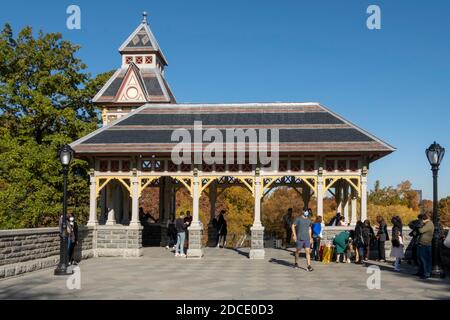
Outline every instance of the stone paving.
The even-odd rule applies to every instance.
[[[189,260],[182,258],[175,258],[173,254],[163,248],[144,248],[144,257],[127,259],[113,258],[94,258],[80,262],[81,276],[81,290],[69,290],[66,286],[66,277],[57,277],[53,275],[53,269],[47,269],[0,281],[0,299],[171,299],[175,300],[194,299],[256,299],[260,300],[273,299],[436,299],[450,299],[450,279],[437,279],[421,280],[411,274],[416,270],[407,265],[403,265],[404,270],[400,273],[393,272],[391,263],[381,264],[381,289],[368,290],[366,282],[369,275],[365,266],[350,264],[325,264],[318,262],[313,263],[314,271],[310,273],[302,269],[294,269],[292,252],[288,250],[266,249],[266,260],[248,260],[248,250],[237,251],[228,249],[205,248],[205,258],[198,260]],[[305,258],[300,265],[305,267]]]

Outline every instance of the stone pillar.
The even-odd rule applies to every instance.
[[[361,221],[363,221],[367,219],[367,176],[361,176]]]
[[[133,175],[131,178],[131,187],[132,207],[132,214],[131,219],[130,226],[136,227],[140,227],[139,214],[139,181],[137,176]]]
[[[89,219],[87,225],[90,226],[95,226],[98,224],[97,217],[97,203],[96,184],[96,180],[95,176],[93,172],[91,172],[90,179],[90,210]]]
[[[349,188],[348,184],[344,182],[342,187],[343,193],[342,201],[341,201],[343,208],[343,214],[345,221],[345,223],[346,225],[350,223],[349,218],[349,207],[350,201],[349,192]]]
[[[264,228],[261,222],[261,211],[262,185],[262,179],[259,175],[259,171],[258,168],[255,176],[254,187],[254,222],[251,228],[251,242],[250,259],[264,259],[265,255],[264,244]]]
[[[193,207],[192,220],[190,227],[188,227],[189,237],[189,247],[187,253],[187,258],[201,258],[203,255],[202,241],[203,227],[199,219],[199,210],[200,188],[200,180],[197,169],[194,169],[194,174],[192,188]]]
[[[351,222],[350,222],[352,226],[356,225],[358,219],[357,218],[357,193],[352,187],[351,192]]]
[[[322,175],[319,175],[317,181],[317,196],[316,194],[317,202],[317,214],[323,217],[323,202],[324,190],[323,192],[324,186],[324,180]]]
[[[209,186],[209,192],[210,214],[210,219],[208,225],[208,246],[211,247],[215,247],[217,244],[217,230],[215,226],[213,224],[213,220],[215,216],[216,212],[217,189],[217,182],[216,180],[212,182],[211,182]]]

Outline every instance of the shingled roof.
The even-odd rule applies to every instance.
[[[175,103],[176,101],[171,89],[158,68],[140,68],[133,63],[132,63],[126,68],[121,68],[117,70],[109,80],[97,94],[93,100],[96,103],[105,103],[118,102],[120,90],[128,73],[133,72],[136,76],[139,84],[145,94],[145,102],[166,103]]]
[[[194,121],[202,121],[203,129],[214,128],[224,131],[228,128],[256,128],[279,129],[279,141],[280,153],[307,153],[372,154],[376,159],[395,151],[393,147],[339,116],[318,103],[246,103],[239,104],[147,104],[124,117],[98,130],[71,144],[75,151],[79,154],[91,155],[96,154],[160,154],[169,153],[177,143],[170,140],[173,129],[182,128],[193,131]]]

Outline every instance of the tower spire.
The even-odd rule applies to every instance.
[[[148,23],[147,20],[147,13],[148,12],[144,11],[142,13],[143,18],[142,22],[143,24],[147,24]]]

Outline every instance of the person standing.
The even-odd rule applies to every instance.
[[[322,216],[317,216],[316,220],[315,221],[312,225],[312,234],[313,244],[312,257],[315,261],[319,261],[320,259],[320,245],[322,234],[322,223],[323,225],[322,219],[323,221]]]
[[[184,219],[184,224],[185,222],[187,231],[186,233],[185,243],[184,245],[186,251],[189,246],[189,233],[188,229],[190,226],[192,222],[193,218],[191,215],[191,213],[188,209],[186,212],[186,215]]]
[[[309,213],[305,210],[302,216],[297,218],[292,225],[292,232],[294,240],[296,244],[295,261],[294,267],[297,269],[299,268],[298,261],[300,251],[303,249],[305,250],[307,263],[307,271],[311,272],[313,269],[311,266],[310,250],[312,239],[311,221],[309,218]]]
[[[430,213],[425,213],[421,215],[421,219],[423,222],[423,226],[418,229],[420,236],[418,243],[417,249],[417,253],[419,268],[417,275],[421,277],[421,279],[426,279],[431,277],[432,267],[432,243],[434,232],[434,225],[430,218]]]
[[[293,221],[292,212],[293,209],[292,208],[288,208],[287,212],[283,217],[283,223],[286,233],[285,244],[284,244],[286,248],[290,243],[292,238],[292,225]]]
[[[390,256],[395,258],[394,269],[394,271],[400,271],[400,266],[401,260],[404,256],[403,243],[403,227],[401,219],[399,216],[395,216],[391,219],[392,225],[393,223],[392,234],[392,240],[391,238],[392,247]]]
[[[370,251],[373,246],[373,244],[375,236],[374,231],[368,219],[367,218],[364,222],[363,234],[364,240],[364,252],[363,261],[365,261],[369,260],[370,256]]]
[[[184,212],[181,212],[179,217],[175,222],[175,226],[177,233],[177,240],[175,254],[176,257],[181,256],[181,257],[185,257],[184,245],[186,233],[186,229],[187,227],[185,221],[184,223],[184,219],[185,217]]]
[[[224,216],[226,212],[225,210],[221,210],[217,219],[217,226],[218,238],[217,247],[223,248],[226,244],[227,228],[227,221],[226,221]]]
[[[67,227],[68,239],[68,247],[69,265],[75,265],[77,264],[74,259],[74,254],[75,248],[78,242],[78,226],[73,215],[69,215],[68,223]]]
[[[354,243],[358,252],[358,257],[357,261],[354,262],[357,264],[361,264],[364,259],[365,261],[367,245],[366,244],[366,240],[364,234],[364,223],[360,220],[358,220],[355,227],[354,236]]]
[[[378,244],[378,257],[377,261],[384,262],[386,262],[385,253],[385,242],[389,240],[389,237],[387,229],[387,225],[383,217],[379,215],[380,216],[377,216],[376,220],[378,224],[377,229],[377,234],[376,236]]]
[[[188,227],[191,225],[193,218],[191,215],[191,213],[188,209],[186,212],[186,217],[184,218],[184,222],[186,223]]]

